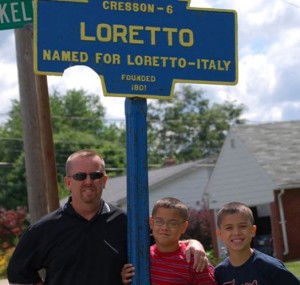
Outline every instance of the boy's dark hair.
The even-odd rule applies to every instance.
[[[154,217],[158,209],[160,208],[177,209],[180,215],[183,219],[185,222],[188,218],[188,208],[183,202],[178,199],[171,197],[166,197],[157,201],[154,205],[152,211],[152,216]]]
[[[250,208],[250,207],[243,203],[239,202],[232,202],[225,204],[219,211],[217,217],[217,224],[218,228],[220,228],[223,218],[227,215],[232,214],[241,213],[248,217],[252,226],[254,223],[254,219],[253,214]]]

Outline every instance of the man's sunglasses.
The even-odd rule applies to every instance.
[[[76,173],[72,175],[71,175],[67,177],[72,177],[74,180],[81,181],[85,180],[87,177],[88,176],[89,176],[91,180],[101,179],[104,175],[104,173],[102,172],[93,172],[89,173],[79,172],[77,173]]]

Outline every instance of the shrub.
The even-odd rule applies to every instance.
[[[28,216],[26,208],[19,207],[15,210],[7,210],[1,207],[0,208],[0,277],[6,277],[6,270],[9,259],[18,241],[18,238],[28,224],[27,217]]]
[[[12,247],[16,245],[17,239],[19,236],[23,231],[27,225],[27,212],[26,208],[20,207],[19,207],[15,210],[7,210],[3,208],[0,208],[0,250],[5,250]]]
[[[203,202],[202,204],[202,208],[200,209],[196,209],[190,208],[189,211],[189,224],[188,228],[186,232],[182,237],[185,239],[196,239],[200,241],[202,243],[206,250],[208,250],[212,248],[212,240],[210,222],[209,210],[207,204],[208,203]]]
[[[6,251],[2,253],[0,253],[0,279],[5,278],[6,278],[6,271],[8,263],[12,254],[14,250],[14,247],[13,247],[9,249],[4,250]]]

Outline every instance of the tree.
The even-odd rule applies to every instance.
[[[8,119],[0,128],[0,160],[2,164],[0,168],[0,205],[9,209],[15,208],[20,205],[27,205],[27,196],[25,178],[25,165],[23,147],[22,130],[22,126],[20,112],[20,103],[16,100],[12,100],[12,105]]]
[[[65,94],[61,94],[57,91],[50,95],[50,105],[57,167],[60,196],[62,197],[67,194],[63,182],[63,178],[65,174],[65,161],[70,154],[78,149],[89,148],[99,151],[104,156],[110,177],[123,173],[109,170],[119,168],[124,172],[126,160],[125,153],[125,130],[123,126],[118,126],[115,124],[109,124],[105,119],[105,109],[100,100],[99,95],[88,94],[83,90],[70,90]],[[2,165],[0,169],[0,205],[8,209],[13,209],[19,206],[27,206],[27,198],[24,155],[20,109],[20,102],[14,99],[8,120],[0,127],[0,161],[8,163]]]
[[[160,100],[148,105],[148,150],[149,164],[162,164],[165,159],[174,158],[178,163],[217,154],[220,149],[226,135],[226,132],[232,124],[240,124],[245,122],[240,119],[244,106],[236,106],[232,103],[226,102],[222,105],[218,104],[209,105],[209,101],[202,98],[203,90],[193,90],[190,86],[185,86],[175,93],[173,101]],[[60,195],[62,197],[67,194],[63,182],[65,162],[69,154],[79,149],[86,148],[91,148],[101,152],[105,159],[108,172],[110,177],[126,172],[125,127],[108,123],[105,119],[105,109],[98,95],[90,94],[83,90],[68,90],[65,95],[55,91],[49,96],[50,103],[56,160]],[[14,99],[8,120],[0,128],[0,160],[2,164],[0,168],[0,205],[9,209],[27,205],[27,198],[21,117],[19,101]],[[122,171],[115,171],[116,167]]]
[[[229,102],[222,104],[214,104],[210,107],[208,99],[203,99],[204,90],[195,90],[190,86],[183,86],[179,91],[175,92],[173,101],[161,100],[149,104],[148,109],[148,120],[149,124],[148,131],[148,137],[149,159],[151,164],[162,164],[165,159],[174,159],[178,162],[188,161],[214,155],[217,155],[224,141],[226,135],[226,131],[234,124],[242,124],[246,122],[240,118],[244,109],[243,105],[235,105]]]
[[[63,176],[65,162],[70,153],[79,149],[86,148],[91,148],[100,152],[105,158],[107,168],[114,168],[118,167],[124,169],[126,161],[125,154],[125,129],[115,124],[109,124],[105,119],[105,109],[102,104],[98,95],[88,94],[83,90],[69,90],[64,96],[56,91],[50,97],[50,101],[52,116],[52,122],[54,139],[56,151],[56,158],[58,170],[58,175]],[[110,171],[110,177],[114,176],[121,173]]]

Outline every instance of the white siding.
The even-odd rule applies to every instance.
[[[149,189],[149,212],[151,213],[154,203],[159,199],[170,196],[179,199],[183,202],[189,207],[194,208],[199,208],[199,204],[202,200],[203,194],[212,171],[213,167],[205,167],[204,166],[192,168],[190,171],[180,175],[174,179],[170,180],[166,180],[165,183],[161,184],[158,186]],[[121,206],[125,211],[127,207],[127,201],[124,201],[124,204]]]
[[[181,200],[183,202],[189,207],[194,208],[199,208],[199,204],[202,200],[202,196],[205,189],[211,172],[210,168],[202,168],[196,168],[190,171],[190,172],[175,179],[150,191],[149,200],[149,208],[150,213],[154,204],[158,199],[171,196]]]
[[[249,205],[254,205],[265,204],[273,201],[273,191],[275,185],[266,172],[259,164],[254,157],[235,134],[233,132],[229,132],[223,146],[218,160],[208,185],[207,192],[209,195],[209,206],[213,209],[219,209],[226,203],[232,201],[238,201],[243,202]]]

